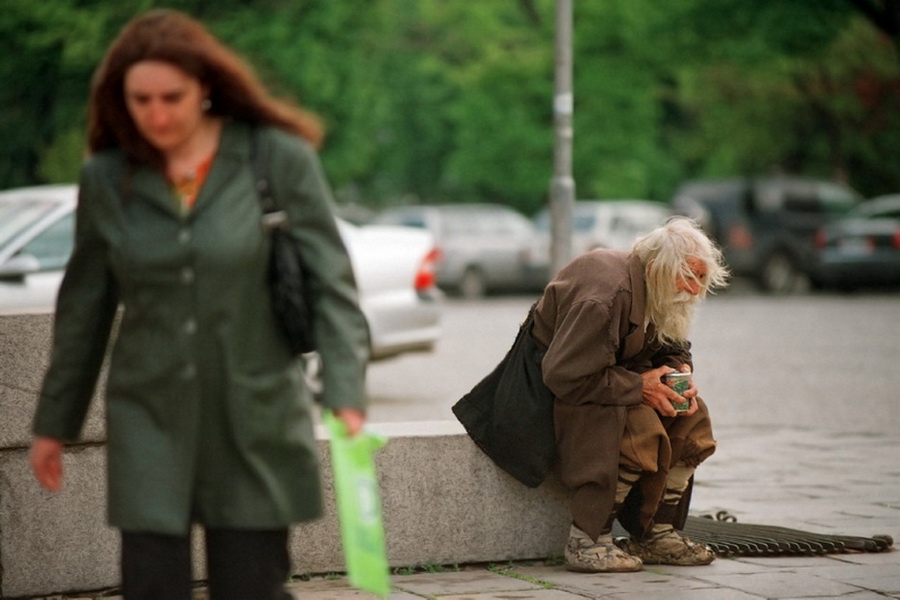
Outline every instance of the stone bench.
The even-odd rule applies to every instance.
[[[105,524],[105,464],[102,402],[94,399],[81,443],[67,448],[64,458],[66,481],[64,490],[54,495],[42,490],[33,479],[28,462],[29,426],[40,381],[46,365],[52,322],[50,314],[0,315],[0,412],[3,416],[0,444],[0,597],[23,597],[102,589],[118,586],[118,534]],[[495,467],[455,422],[374,423],[370,429],[388,437],[389,443],[376,455],[389,560],[392,567],[541,558],[561,552],[568,531],[563,489],[551,481],[537,489],[528,489]],[[319,442],[327,510],[322,519],[294,527],[291,537],[294,574],[344,571],[326,440],[319,430]],[[202,580],[202,541],[195,542],[195,571]]]

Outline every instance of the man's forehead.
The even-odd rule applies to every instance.
[[[687,265],[696,276],[701,276],[706,274],[708,269],[706,263],[699,258],[695,257],[688,257],[686,261]]]

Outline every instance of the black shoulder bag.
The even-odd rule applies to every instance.
[[[532,335],[534,306],[532,306],[511,347],[501,362],[452,407],[453,412],[477,446],[489,456],[498,466],[529,487],[538,487],[550,473],[556,450],[554,427],[554,395],[543,382],[541,362],[544,354]]]
[[[312,311],[310,299],[310,288],[308,284],[299,241],[291,234],[287,212],[278,207],[273,197],[267,174],[265,151],[258,138],[258,132],[254,132],[252,143],[251,160],[263,213],[262,226],[271,239],[271,252],[267,275],[273,311],[292,353],[299,354],[311,352],[316,349]]]

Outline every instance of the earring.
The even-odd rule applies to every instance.
[[[201,109],[205,112],[209,111],[212,105],[211,101],[209,98],[205,98],[201,103]]]

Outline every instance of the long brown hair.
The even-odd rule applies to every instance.
[[[88,148],[91,154],[110,147],[120,147],[132,161],[149,165],[160,170],[164,169],[164,159],[161,153],[139,133],[127,109],[123,91],[125,75],[130,67],[141,61],[154,60],[169,63],[195,78],[209,89],[209,114],[259,124],[271,124],[301,135],[315,146],[319,146],[324,134],[321,124],[313,115],[295,106],[271,96],[247,63],[215,37],[199,22],[181,12],[167,9],[154,9],[137,16],[125,26],[110,46],[93,77],[89,103],[88,128]]]

